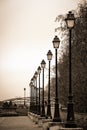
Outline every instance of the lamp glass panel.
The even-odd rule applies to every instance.
[[[67,23],[67,27],[69,28],[73,28],[74,26],[74,20],[68,20],[66,21]]]
[[[41,64],[41,67],[44,68],[45,68],[45,64]]]
[[[37,79],[38,74],[36,71],[35,76]]]
[[[59,42],[53,42],[54,49],[55,47],[57,49],[59,46]]]
[[[47,59],[50,60],[52,59],[52,55],[47,55]]]
[[[41,72],[41,69],[38,69],[38,74],[42,73]]]

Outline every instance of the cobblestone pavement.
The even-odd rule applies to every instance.
[[[0,117],[0,130],[42,130],[42,128],[41,127],[37,127],[39,126],[33,122],[28,116],[19,116],[15,117]]]

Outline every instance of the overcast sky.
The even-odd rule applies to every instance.
[[[27,92],[27,96],[29,96],[29,83],[32,77],[43,59],[47,60],[46,61],[46,67],[47,69],[48,65],[46,54],[50,48],[54,54],[53,44],[52,46],[52,41],[55,35],[54,28],[57,27],[57,23],[54,22],[57,15],[61,14],[65,14],[69,11],[77,8],[77,3],[81,0],[0,0],[0,100],[23,96],[24,92],[23,89],[26,88]],[[54,61],[54,55],[53,57],[53,63]],[[45,78],[47,78],[47,75],[45,75]]]

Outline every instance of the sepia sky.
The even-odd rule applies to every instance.
[[[23,96],[24,92],[23,89],[26,88],[27,92],[27,96],[29,96],[29,84],[30,80],[34,74],[41,62],[43,58],[44,59],[46,60],[46,69],[48,66],[48,64],[46,55],[49,49],[51,49],[53,54],[54,53],[53,44],[52,46],[52,41],[55,35],[54,28],[57,27],[57,23],[54,22],[57,15],[61,14],[65,14],[69,11],[75,9],[80,0],[0,0],[0,100],[8,99],[10,98],[19,97]],[[54,61],[54,55],[53,57],[53,63]],[[45,78],[47,78],[47,75],[45,75]]]

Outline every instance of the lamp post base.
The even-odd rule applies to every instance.
[[[68,128],[76,128],[77,126],[75,122],[74,113],[73,103],[71,99],[70,101],[71,98],[72,100],[72,96],[69,96],[69,100],[69,101],[67,105],[68,105],[67,110],[67,120],[65,124],[65,127]]]
[[[74,121],[67,121],[65,124],[65,128],[76,128],[77,126]]]
[[[61,122],[61,120],[59,110],[59,105],[56,101],[55,104],[55,110],[54,115],[53,122]]]
[[[51,112],[51,108],[50,104],[48,104],[47,109],[47,117],[48,119],[52,119]]]
[[[54,117],[53,122],[61,122],[61,119],[59,118],[55,118]]]
[[[45,111],[46,110],[42,109],[41,117],[45,117]]]

